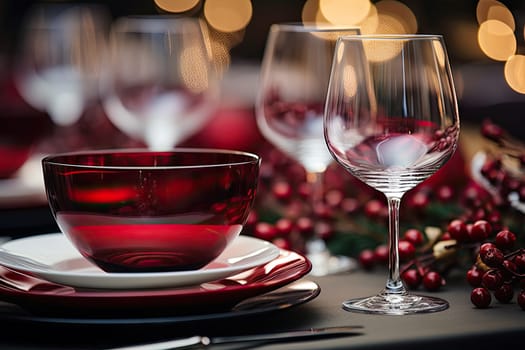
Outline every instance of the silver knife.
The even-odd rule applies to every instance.
[[[211,337],[201,336],[195,336],[167,341],[109,349],[110,350],[157,350],[180,349],[186,348],[198,345],[203,346],[214,344],[221,344],[245,342],[259,342],[266,343],[296,341],[318,339],[325,339],[335,337],[341,337],[354,336],[364,334],[358,330],[363,326],[341,326],[339,327],[315,328],[304,330],[296,330],[280,332],[267,333],[232,336]]]

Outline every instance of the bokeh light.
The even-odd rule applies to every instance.
[[[525,55],[512,55],[507,61],[504,68],[505,79],[507,83],[512,89],[521,94],[525,94]]]
[[[209,72],[207,68],[210,67],[210,62],[206,52],[202,50],[202,47],[198,46],[191,46],[183,50],[180,65],[180,69],[184,84],[191,91],[198,93],[206,90],[209,84]]]
[[[516,52],[517,44],[513,30],[506,24],[498,20],[487,20],[480,25],[478,31],[478,42],[481,49],[490,59],[501,61],[505,61]]]
[[[508,26],[514,31],[515,29],[515,21],[513,16],[510,10],[502,3],[498,1],[494,0],[480,0],[476,8],[476,14],[477,20],[480,25],[488,20],[496,20],[500,21],[504,23]]]
[[[163,10],[163,11],[175,13],[180,13],[189,11],[196,7],[200,2],[200,0],[154,0],[156,6]]]
[[[234,32],[239,31],[245,28],[251,20],[253,12],[252,6],[250,0],[206,0],[204,7],[204,15],[209,25],[219,31],[226,32]]]
[[[379,18],[377,9],[375,5],[376,4],[371,4],[369,11],[365,19],[358,24],[360,28],[362,34],[371,34],[376,33],[379,23]]]
[[[355,68],[351,65],[346,65],[343,70],[343,84],[344,92],[346,97],[352,97],[356,95],[357,91],[357,86],[358,86],[356,73]]]
[[[376,7],[379,17],[379,25],[377,29],[377,33],[409,34],[413,34],[417,32],[418,26],[416,16],[408,6],[396,0],[383,0],[376,3]]]
[[[303,23],[326,24],[330,22],[325,18],[322,13],[319,9],[319,0],[307,0],[303,6],[301,16]]]
[[[371,5],[369,0],[319,0],[319,10],[322,14],[330,23],[337,25],[356,25],[364,20],[368,14]]]

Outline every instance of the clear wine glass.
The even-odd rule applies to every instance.
[[[401,199],[405,193],[436,172],[451,156],[456,148],[459,135],[459,120],[456,96],[450,67],[443,38],[438,35],[359,35],[340,38],[337,43],[326,102],[324,126],[325,136],[329,150],[340,165],[363,182],[385,194],[388,202],[389,218],[388,246],[389,250],[389,272],[385,289],[375,296],[348,300],[343,303],[343,309],[355,312],[398,315],[439,311],[448,308],[448,303],[442,299],[408,293],[400,277],[398,248],[399,234],[399,210]]]
[[[170,149],[200,129],[210,117],[218,101],[217,77],[200,19],[158,15],[156,16],[134,16],[122,17],[115,22],[110,32],[110,60],[109,69],[101,85],[101,92],[104,108],[109,118],[118,128],[129,136],[142,141],[151,149],[157,150]]]
[[[261,74],[256,105],[256,117],[259,128],[264,136],[279,149],[303,166],[307,174],[307,180],[312,186],[312,207],[323,199],[323,175],[327,167],[333,160],[327,148],[323,134],[323,111],[336,38],[342,35],[359,34],[359,29],[354,27],[335,27],[293,23],[282,23],[271,26],[261,68]],[[349,257],[331,255],[322,239],[314,236],[306,245],[307,254],[313,265],[311,275],[325,275],[347,271],[355,265]]]
[[[47,112],[55,124],[64,126],[73,124],[81,117],[87,103],[98,96],[98,81],[107,42],[107,33],[109,25],[109,17],[104,6],[98,5],[38,4],[30,10],[23,25],[15,66],[15,83],[22,97],[36,109]]]

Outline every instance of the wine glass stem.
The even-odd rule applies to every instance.
[[[311,193],[311,200],[312,212],[314,209],[316,204],[317,204],[323,200],[323,173],[319,172],[309,171],[306,175],[306,181],[310,184],[312,192]]]
[[[389,273],[388,278],[384,292],[386,294],[403,294],[407,292],[400,278],[399,257],[399,253],[398,249],[399,243],[399,211],[401,200],[401,196],[388,196],[387,194],[389,217],[388,246],[389,252]]]

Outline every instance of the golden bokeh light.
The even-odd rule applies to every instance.
[[[307,0],[303,6],[301,16],[303,23],[326,24],[330,22],[323,16],[323,15],[319,8],[319,0]]]
[[[184,49],[181,56],[180,69],[184,85],[190,90],[197,93],[205,91],[209,84],[209,76],[210,62],[206,51],[199,46],[191,46]]]
[[[478,43],[482,51],[491,59],[499,61],[505,61],[516,52],[517,44],[513,31],[506,23],[496,20],[487,20],[481,24],[478,30]]]
[[[398,42],[384,41],[380,42],[374,41],[365,41],[364,46],[367,58],[369,61],[376,62],[386,61],[391,59],[397,56],[402,50],[404,46],[402,42]]]
[[[252,6],[250,0],[206,0],[204,7],[204,15],[208,23],[217,30],[224,32],[234,32],[239,31],[245,28],[251,20],[253,12]]]
[[[508,26],[514,31],[515,29],[515,21],[511,11],[502,3],[498,1],[494,0],[480,0],[476,8],[476,16],[479,25],[489,20],[496,20],[500,21],[504,23]]]
[[[212,53],[214,66],[218,77],[222,77],[228,69],[231,61],[230,53],[229,48],[223,41],[215,40],[211,40],[210,44],[211,46]]]
[[[371,4],[369,0],[318,0],[319,10],[326,19],[331,23],[337,25],[356,25],[365,19],[369,12]]]
[[[379,15],[379,20],[378,33],[412,34],[416,33],[418,28],[417,20],[415,15],[409,7],[399,1],[393,0],[382,0],[375,4]],[[382,25],[383,18],[388,22]]]
[[[154,0],[156,6],[163,10],[163,11],[175,13],[180,13],[188,11],[196,7],[200,2],[200,0]]]
[[[371,4],[369,11],[365,19],[359,23],[357,24],[360,28],[362,34],[372,34],[376,32],[379,24],[379,18],[377,9],[375,5]]]
[[[507,61],[504,68],[504,73],[507,84],[514,90],[519,93],[525,94],[525,55],[512,55]]]
[[[342,75],[343,82],[343,86],[344,92],[346,97],[352,97],[356,95],[357,91],[357,86],[358,86],[356,73],[355,68],[351,65],[346,65],[343,69],[343,77]]]

